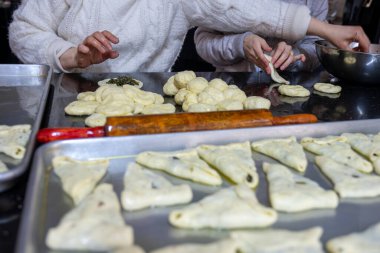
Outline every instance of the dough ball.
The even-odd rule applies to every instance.
[[[106,122],[107,119],[105,115],[97,113],[94,113],[85,119],[85,124],[90,127],[94,127],[105,126]]]
[[[179,89],[185,88],[187,87],[187,83],[195,78],[196,78],[196,74],[192,71],[182,71],[177,73],[174,78],[174,82],[175,86]]]
[[[118,101],[111,101],[108,103],[103,104],[99,105],[96,109],[96,113],[105,114],[103,115],[110,116],[124,116],[131,115],[134,109],[134,104],[130,102],[117,100]]]
[[[164,102],[164,97],[162,95],[155,93],[152,94],[156,97],[155,98],[154,104],[163,104]]]
[[[189,105],[188,110],[188,112],[208,112],[217,111],[217,107],[214,105],[199,103],[195,103],[197,104],[193,104]]]
[[[208,82],[205,78],[201,77],[196,77],[196,78],[192,80],[187,83],[187,89],[192,92],[196,94],[197,94],[201,93],[204,89],[208,87]]]
[[[223,92],[215,88],[209,86],[202,92],[198,95],[198,102],[201,103],[215,105],[224,100],[225,98]]]
[[[227,88],[234,89],[240,89],[237,85],[231,84],[230,86],[229,84]]]
[[[224,111],[239,110],[243,110],[244,108],[243,103],[241,101],[237,100],[230,99],[226,99],[217,104],[217,107],[219,111]]]
[[[155,93],[146,91],[139,90],[141,91],[137,92],[136,93],[134,97],[133,96],[133,101],[140,104],[147,105],[153,104],[155,103],[157,98],[156,97]]]
[[[173,77],[170,77],[166,83],[165,83],[163,87],[163,91],[165,95],[172,96],[176,95],[179,89],[175,86],[174,81],[175,76],[171,76]]]
[[[238,100],[242,102],[244,102],[247,98],[246,94],[240,89],[238,88],[233,88],[229,87],[223,91],[223,94],[225,99]]]
[[[87,91],[89,92],[82,92],[77,95],[77,100],[86,101],[96,101],[96,99],[95,92]]]
[[[216,78],[214,79],[209,82],[209,86],[217,89],[221,91],[223,91],[228,88],[228,84],[223,80],[219,78]]]
[[[315,90],[320,92],[327,93],[331,94],[340,93],[342,89],[341,86],[335,85],[328,83],[315,83],[313,87]]]
[[[145,106],[145,105],[140,104],[136,103],[134,107],[133,115],[134,114],[141,114]]]
[[[188,111],[188,109],[191,104],[195,104],[198,103],[197,95],[193,93],[188,93],[186,96],[184,101],[182,105],[182,109],[185,111]]]
[[[176,112],[174,111],[176,110],[174,105],[170,104],[151,104],[153,105],[148,105],[143,108],[142,113],[143,114],[168,114]]]
[[[90,115],[95,112],[96,108],[100,105],[97,101],[74,101],[72,102],[64,108],[64,111],[69,115],[77,116]]]
[[[175,96],[174,99],[176,103],[176,104],[181,105],[182,105],[185,100],[186,96],[191,92],[185,88],[183,88],[179,90]]]
[[[305,97],[310,96],[310,91],[303,87],[304,86],[296,85],[281,85],[278,89],[279,93],[286,96],[295,97]]]
[[[269,109],[271,105],[270,99],[269,101],[268,99],[258,96],[249,96],[251,97],[247,97],[247,98],[244,102],[244,108],[247,109]]]

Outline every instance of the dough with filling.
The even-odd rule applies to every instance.
[[[274,139],[266,139],[252,142],[252,148],[256,151],[271,157],[284,164],[300,172],[305,172],[307,165],[307,159],[303,149],[301,145],[299,144],[294,136],[286,138]]]
[[[223,91],[228,88],[228,84],[223,80],[219,78],[216,78],[212,79],[209,83],[209,87],[215,88],[221,91]]]
[[[272,164],[264,162],[263,169],[266,174],[269,184],[269,196],[272,207],[277,211],[290,212],[299,212],[313,209],[336,208],[338,204],[338,196],[333,190],[325,190],[312,180],[300,175],[294,173],[284,166],[279,164]]]
[[[354,168],[359,171],[363,172],[368,173],[372,172],[373,168],[372,164],[361,156],[352,150],[350,146],[347,142],[347,138],[343,136],[328,136],[319,138],[306,137],[301,140],[301,145],[307,150],[315,154],[320,155],[324,155],[329,157],[337,162],[348,165]]]
[[[121,194],[121,202],[124,209],[128,211],[132,211],[157,206],[165,206],[188,203],[192,200],[192,191],[189,185],[184,184],[180,185],[174,185],[162,176],[149,170],[144,169],[138,164],[133,163],[128,166],[124,176],[124,189]]]
[[[54,158],[52,162],[55,174],[60,178],[64,190],[73,200],[77,206],[88,194],[90,194],[97,184],[105,175],[109,166],[109,161],[105,159],[89,161],[76,160],[66,156],[58,156]]]
[[[256,187],[258,183],[258,175],[256,169],[255,163],[252,157],[252,153],[251,151],[250,144],[248,141],[241,143],[233,143],[225,145],[202,145],[196,148],[201,158],[218,170],[221,173],[237,184],[244,184],[252,188]]]
[[[99,102],[95,101],[86,101],[78,100],[72,102],[64,108],[65,113],[69,114],[67,115],[80,116],[90,115],[94,113],[95,113],[96,110],[99,105],[100,105]]]
[[[244,102],[244,109],[269,109],[271,105],[270,99],[269,101],[268,99],[258,96],[249,96]]]
[[[223,92],[213,87],[209,86],[199,94],[198,95],[198,102],[201,103],[215,105],[224,100],[225,98]]]
[[[279,93],[286,96],[295,97],[306,97],[310,96],[310,91],[300,85],[281,85],[278,89]]]
[[[111,79],[112,78],[108,78],[106,79],[105,79],[98,81],[98,85],[100,86],[111,85],[115,85],[116,87],[116,84],[112,83],[108,83]],[[142,88],[143,86],[143,82],[139,80],[132,78],[137,84],[138,85],[131,85],[127,83],[123,84],[125,85],[119,85],[122,86],[126,85],[133,86],[138,88]],[[117,77],[116,78],[117,80]]]
[[[196,74],[192,71],[184,71],[180,72],[179,71],[176,75],[175,73],[174,82],[175,86],[179,89],[185,88],[187,87],[187,83],[192,80],[196,78]]]
[[[59,250],[63,250],[108,251],[108,252],[120,249],[128,248],[133,245],[134,238],[133,235],[133,228],[125,224],[121,214],[119,201],[110,184],[101,184],[76,207],[65,214],[57,226],[49,229],[47,234],[46,243],[50,249]]]
[[[86,92],[82,92],[77,95],[77,100],[88,101],[96,101],[96,99],[95,92],[88,91]]]
[[[316,163],[325,175],[333,182],[334,186],[334,190],[343,198],[360,198],[380,196],[380,176],[375,175],[371,174],[365,174],[360,172],[353,168],[348,165],[341,164],[330,158],[324,155],[315,157]]]
[[[107,116],[111,117],[114,116],[123,116],[132,115],[132,113],[134,109],[134,103],[130,101],[116,100],[114,100],[107,103],[99,105],[96,109],[95,112]]]
[[[93,114],[92,114],[85,119],[85,125],[91,127],[95,127],[104,126],[106,125],[107,117],[103,114],[99,113],[95,113]]]
[[[165,95],[172,96],[176,95],[179,89],[175,86],[174,81],[174,77],[175,77],[174,75],[170,77],[164,85],[163,87],[163,91]]]
[[[192,92],[192,93],[197,94],[201,93],[204,89],[208,87],[208,82],[205,78],[201,77],[197,77],[187,83],[187,89]]]
[[[264,54],[264,55],[267,59],[269,61],[269,65],[271,72],[271,76],[272,80],[276,82],[277,83],[281,83],[288,84],[291,83],[283,78],[283,76],[282,78],[274,67],[271,61],[272,61],[272,57]]]
[[[259,203],[257,199],[254,191],[245,185],[239,185],[237,186],[228,188],[224,188],[211,195],[207,196],[198,202],[189,205],[181,209],[170,212],[169,217],[170,224],[176,227],[183,228],[201,229],[202,228],[226,229],[249,228],[267,227],[273,224],[277,219],[277,212],[270,208],[264,206]]]
[[[246,253],[312,253],[322,253],[324,252],[322,244],[320,240],[323,230],[321,227],[313,227],[308,229],[296,231],[293,231],[281,229],[269,229],[253,231],[233,231],[230,236],[236,241],[239,247],[239,252]]]
[[[380,245],[380,223],[371,226],[364,231],[352,233],[327,240],[326,247],[329,253],[353,253],[351,252],[379,253]]]
[[[187,95],[191,92],[185,88],[181,88],[183,89],[180,89],[174,97],[174,101],[175,99],[176,104],[181,105],[182,105],[185,100]]]
[[[194,148],[189,150],[184,150],[168,152],[143,152],[137,155],[136,162],[146,167],[153,169],[161,170],[178,177],[194,181],[200,183],[208,185],[222,185],[222,180],[219,174],[213,169],[204,161],[199,157],[197,152]]]
[[[315,83],[313,87],[315,90],[320,92],[325,93],[333,94],[340,93],[342,89],[341,86],[335,85],[328,83]]]
[[[246,94],[239,88],[231,88],[229,87],[223,91],[224,99],[237,100],[243,103],[247,98]]]
[[[184,101],[182,105],[182,108],[185,112],[188,111],[190,105],[198,103],[197,95],[194,93],[191,92],[187,94]]]
[[[0,125],[0,153],[3,153],[15,159],[22,159],[25,154],[25,147],[30,137],[31,131],[31,125],[27,124],[21,124],[19,125],[15,125],[11,126],[5,125]]]

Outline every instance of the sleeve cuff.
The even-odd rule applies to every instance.
[[[76,47],[75,45],[69,42],[60,40],[55,40],[51,45],[48,51],[48,59],[52,59],[51,64],[53,67],[54,72],[60,72],[69,73],[70,71],[63,68],[61,64],[59,59],[61,55],[69,49],[69,48]]]
[[[283,29],[283,38],[284,38],[291,41],[295,41],[301,39],[306,35],[309,24],[311,19],[310,12],[310,11],[307,6],[301,5],[291,4],[290,3],[286,13],[285,18]]]

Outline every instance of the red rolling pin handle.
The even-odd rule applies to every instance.
[[[44,143],[52,141],[71,139],[79,138],[98,137],[103,137],[105,136],[104,127],[96,127],[92,128],[49,128],[41,129],[37,134],[37,141],[41,143]]]

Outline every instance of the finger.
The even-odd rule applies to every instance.
[[[80,44],[78,47],[78,52],[84,54],[85,54],[89,53],[90,49],[86,46],[84,44]]]
[[[280,42],[275,50],[275,51],[272,56],[272,63],[275,63],[278,59],[285,49],[286,44],[284,42]]]
[[[119,43],[119,41],[118,37],[117,37],[110,32],[106,30],[105,29],[102,33],[108,40],[115,44]]]
[[[253,47],[256,57],[258,57],[257,61],[258,60],[261,61],[264,67],[263,69],[265,69],[269,66],[269,62],[264,55],[263,50],[262,52],[261,44],[259,43],[255,43],[253,46]]]
[[[370,41],[368,37],[367,36],[364,31],[360,32],[359,31],[357,38],[358,43],[359,41],[359,46],[360,50],[364,52],[368,52],[369,50],[370,45]]]
[[[268,44],[266,41],[267,40],[261,39],[260,41],[261,47],[264,51],[269,52],[273,51],[272,50],[272,49]]]
[[[97,49],[101,54],[106,53],[106,50],[102,44],[92,35],[88,37],[87,37],[83,44],[89,47],[89,48],[91,47]]]
[[[304,62],[306,59],[305,55],[303,54],[298,54],[300,55],[293,56],[293,63],[300,60],[300,61]]]
[[[118,57],[119,55],[118,51],[111,51],[109,57],[112,59],[114,59]]]
[[[282,71],[286,69],[293,61],[293,58],[295,57],[291,56],[289,57],[288,57],[284,63],[280,66],[280,70],[282,70]]]
[[[282,64],[286,62],[289,57],[293,58],[293,54],[290,46],[286,46],[284,51],[282,53],[280,57],[278,58],[276,62],[274,62],[274,67],[277,68],[281,66]]]
[[[110,51],[112,50],[112,46],[110,42],[107,37],[102,34],[104,33],[97,32],[92,35],[97,39],[95,40],[98,40],[105,49]]]

